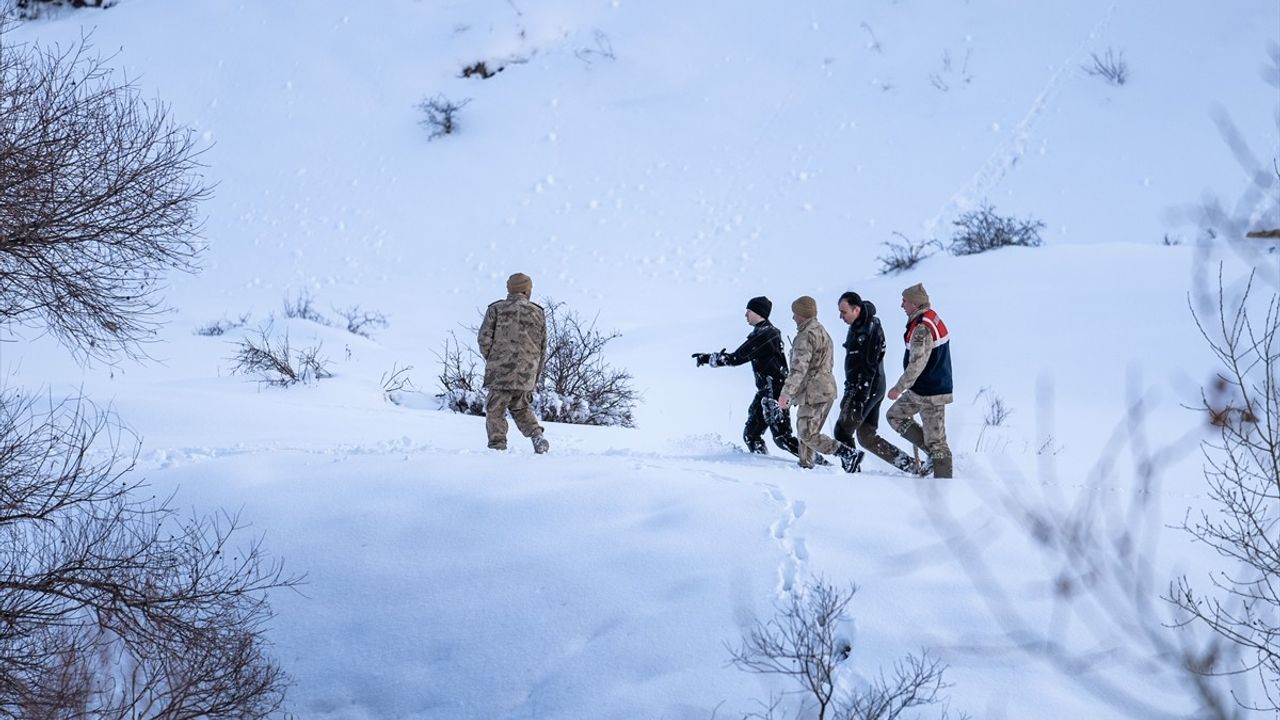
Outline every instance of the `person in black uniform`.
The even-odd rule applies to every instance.
[[[886,377],[883,362],[886,350],[885,336],[874,303],[862,299],[858,293],[849,290],[840,296],[837,307],[840,318],[850,326],[843,346],[846,350],[844,392],[833,436],[839,442],[854,446],[855,435],[859,445],[900,470],[914,471],[915,463],[912,457],[887,441],[878,434],[878,428],[881,405],[886,393]],[[855,470],[860,469],[863,452],[858,451],[852,464]]]
[[[749,451],[753,453],[768,454],[762,431],[768,428],[777,446],[798,457],[800,449],[798,440],[793,433],[789,413],[778,409],[776,403],[788,375],[788,367],[780,331],[767,320],[773,304],[766,296],[753,297],[746,305],[745,319],[753,328],[742,345],[732,352],[692,353],[698,367],[708,365],[712,367],[737,366],[751,362],[757,391],[749,407],[743,437]],[[814,459],[819,464],[828,464],[820,455]]]

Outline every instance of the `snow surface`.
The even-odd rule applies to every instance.
[[[950,663],[952,708],[985,718],[1127,718],[1051,669],[1018,653],[965,652],[1000,631],[932,519],[941,511],[981,529],[1032,613],[1044,610],[1032,588],[1046,580],[1033,547],[987,498],[1008,480],[1053,497],[1092,489],[1121,499],[1132,487],[1133,466],[1098,463],[1136,397],[1145,401],[1149,437],[1183,446],[1168,469],[1161,504],[1170,523],[1200,499],[1197,416],[1185,410],[1214,367],[1187,310],[1187,291],[1221,258],[1231,284],[1255,269],[1266,293],[1280,285],[1276,254],[1218,254],[1204,247],[1189,210],[1210,196],[1232,204],[1250,181],[1212,120],[1220,107],[1263,165],[1280,154],[1276,90],[1261,77],[1280,37],[1280,9],[1274,1],[1017,3],[1010,0],[777,3],[557,0],[231,2],[227,0],[123,0],[107,11],[79,11],[17,27],[15,38],[65,46],[91,27],[93,44],[207,143],[207,250],[200,275],[174,278],[167,296],[178,310],[150,351],[157,361],[79,368],[51,341],[28,332],[0,345],[0,363],[10,384],[108,402],[142,438],[140,469],[152,488],[200,511],[236,510],[306,584],[275,596],[271,640],[295,682],[289,701],[298,718],[737,718],[786,684],[728,668],[726,647],[791,588],[815,577],[857,584],[851,684],[926,646]],[[923,281],[952,331],[958,400],[947,412],[958,477],[949,483],[905,478],[873,458],[856,478],[829,468],[802,473],[787,456],[749,457],[739,449],[751,381],[747,369],[695,369],[688,353],[736,346],[747,333],[741,309],[754,294],[773,298],[775,323],[789,334],[788,301],[804,293],[820,298],[820,320],[839,339],[835,299],[849,288],[876,302],[889,338],[889,373],[902,353],[898,292]],[[635,430],[549,425],[550,455],[538,457],[516,436],[508,453],[485,451],[483,421],[435,409],[436,354],[451,330],[463,334],[516,270],[533,276],[536,298],[553,298],[623,334],[608,349],[643,393]],[[195,336],[204,323],[249,312],[252,328],[304,289],[326,310],[355,304],[386,313],[391,326],[368,339],[300,320],[275,323],[297,344],[322,342],[336,377],[283,391],[230,374],[231,339]],[[883,241],[948,236],[952,219],[985,198],[1001,212],[1045,221],[1045,246],[960,258],[938,255],[901,277],[876,275]],[[468,99],[458,134],[428,143],[415,104],[435,94]],[[1196,706],[1161,676],[1124,678],[1153,704],[1184,715]],[[1079,68],[1107,47],[1123,50],[1133,78],[1113,88]],[[1173,530],[1161,542],[1167,572],[1202,572],[1208,563]],[[423,392],[401,407],[385,402],[379,378],[404,365]],[[983,432],[984,387],[1014,409],[1006,426]],[[481,59],[506,68],[491,80],[460,79],[461,67]],[[1276,221],[1274,194],[1255,210]]]

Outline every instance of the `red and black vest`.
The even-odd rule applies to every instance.
[[[924,370],[910,389],[918,395],[927,396],[949,394],[953,392],[952,368],[950,354],[949,333],[944,323],[932,308],[908,320],[904,341],[907,347],[904,353],[903,365],[904,369],[909,365],[911,337],[918,325],[923,324],[929,329],[933,339],[933,347]]]

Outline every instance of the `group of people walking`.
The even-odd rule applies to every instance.
[[[752,329],[744,343],[733,352],[693,353],[697,366],[724,367],[751,363],[757,391],[750,405],[743,437],[749,452],[768,453],[762,434],[767,426],[777,446],[797,456],[803,468],[825,463],[822,454],[836,454],[846,472],[859,472],[867,450],[899,470],[943,478],[952,477],[952,459],[945,432],[945,406],[951,402],[953,389],[948,329],[932,307],[923,285],[917,284],[903,290],[901,306],[907,317],[902,375],[888,392],[883,360],[886,350],[885,336],[874,304],[852,291],[842,293],[837,302],[838,315],[848,326],[845,342],[845,382],[833,438],[821,431],[837,399],[832,338],[817,318],[817,302],[810,296],[799,297],[790,305],[797,331],[787,363],[780,331],[768,321],[773,305],[766,296],[748,300],[745,316]],[[881,405],[886,396],[893,402],[886,414],[890,426],[925,455],[920,462],[877,434]],[[788,409],[797,405],[797,433],[793,435]]]
[[[822,455],[836,455],[845,471],[859,472],[867,450],[899,470],[942,478],[952,476],[952,459],[945,432],[945,408],[952,400],[952,377],[948,328],[932,307],[923,285],[917,284],[903,290],[901,307],[907,316],[903,373],[888,390],[883,361],[886,350],[885,336],[874,304],[849,290],[837,299],[837,314],[849,326],[845,340],[844,389],[832,438],[821,431],[837,399],[832,338],[817,318],[818,304],[810,295],[797,298],[790,306],[797,330],[788,362],[780,330],[769,322],[773,303],[764,295],[749,299],[744,316],[753,329],[737,350],[692,354],[697,366],[730,367],[751,363],[756,387],[742,436],[749,452],[767,454],[763,433],[768,428],[777,447],[797,456],[801,468],[828,463]],[[544,309],[531,301],[532,280],[521,272],[507,279],[507,297],[489,305],[477,335],[480,352],[485,361],[486,427],[490,449],[507,449],[508,412],[539,455],[550,448],[531,406],[532,396],[545,361],[547,337]],[[919,461],[878,435],[880,408],[886,396],[893,402],[886,414],[887,421],[901,436],[926,455]],[[797,433],[792,432],[789,409],[797,406]]]

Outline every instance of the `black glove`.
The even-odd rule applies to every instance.
[[[706,353],[693,353],[692,356],[696,362],[696,366],[699,367],[706,365],[710,362],[710,354]]]

